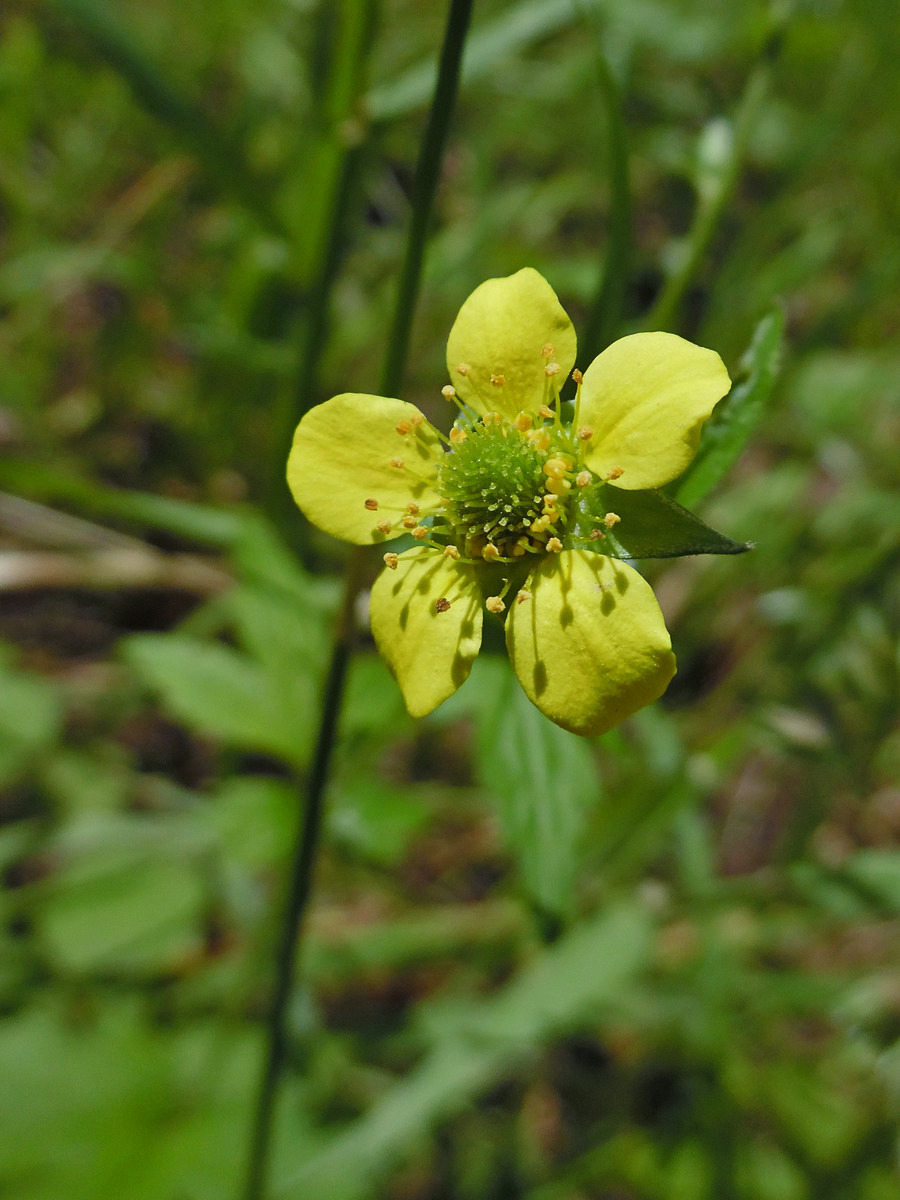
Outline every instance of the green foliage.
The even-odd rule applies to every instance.
[[[490,639],[466,687],[429,719],[413,723],[368,639],[363,591],[326,805],[324,840],[292,1004],[271,1174],[273,1196],[679,1200],[892,1200],[897,1194],[898,706],[897,284],[898,24],[888,0],[832,4],[489,0],[477,5],[431,233],[403,394],[442,422],[443,341],[461,301],[480,280],[533,264],[547,275],[580,326],[582,371],[600,344],[630,329],[666,326],[722,353],[736,384],[705,429],[696,461],[668,494],[598,490],[589,503],[624,516],[615,551],[645,560],[674,546],[720,557],[647,564],[672,632],[680,670],[665,699],[591,746],[546,723],[511,682]],[[282,469],[295,412],[336,392],[377,387],[403,254],[424,115],[434,87],[444,7],[409,3],[124,3],[7,4],[0,18],[0,488],[32,502],[0,508],[0,1191],[18,1200],[210,1200],[239,1195],[257,1083],[277,921],[314,745],[340,592],[341,551],[291,513]]]

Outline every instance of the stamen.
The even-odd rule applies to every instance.
[[[410,433],[412,426],[408,421],[400,421],[396,427],[396,431],[399,435],[404,436],[408,435]]]
[[[384,554],[383,559],[385,565],[388,569],[395,570],[398,568],[399,556],[397,553],[389,552]]]
[[[583,425],[578,429],[577,434],[578,439],[582,441],[588,441],[594,436],[594,431],[592,427],[588,425]]]
[[[549,362],[544,370],[545,376],[551,378],[560,373],[561,370],[560,365],[556,362]]]
[[[435,611],[439,614],[449,611],[452,603],[445,597],[435,600]]]
[[[501,374],[497,374],[491,373],[490,380],[493,386],[500,388],[505,385],[505,377]]]
[[[595,529],[591,531],[588,541],[597,541],[605,538],[606,535],[604,531],[599,529]]]
[[[371,498],[367,498],[364,502],[364,506],[366,510],[371,511],[377,511],[378,507],[379,507],[377,499]]]
[[[517,594],[516,601],[518,605],[532,598],[532,593],[531,593],[524,589],[520,589]]]
[[[412,537],[419,542],[425,542],[429,534],[429,529],[424,526],[420,525],[412,530]]]
[[[521,432],[525,432],[532,429],[533,425],[533,419],[530,413],[520,412],[515,419],[514,426]]]
[[[587,487],[590,485],[592,478],[591,472],[587,470],[582,470],[576,477],[576,486],[582,489]]]
[[[414,502],[409,502],[406,507],[406,511],[411,515],[418,515],[420,511],[420,508],[418,504]]]
[[[546,360],[550,360],[554,358],[555,354],[555,349],[553,345],[549,343],[547,343],[542,346],[541,355]]]
[[[457,373],[465,377],[471,369],[468,364],[464,362],[460,362],[456,367]]]
[[[457,561],[460,559],[460,552],[454,545],[447,545],[443,550],[444,557]]]
[[[603,522],[607,529],[611,529],[616,525],[621,522],[621,517],[617,514],[613,512],[609,512],[604,515]]]
[[[484,547],[482,553],[483,558],[487,561],[496,561],[501,557],[499,548],[493,542],[488,542]]]
[[[419,524],[417,517],[411,515],[407,515],[402,520],[403,527],[408,530],[414,530]]]
[[[381,533],[386,535],[390,533],[392,528],[392,524],[388,519],[383,519],[377,523],[376,528]]]
[[[624,469],[620,466],[615,466],[606,476],[606,481],[611,481],[620,478],[624,473]]]
[[[563,548],[563,545],[559,538],[555,537],[551,537],[546,544],[547,551],[557,553],[561,552]]]
[[[505,611],[506,606],[500,596],[489,596],[485,602],[485,606],[489,612],[499,615]]]

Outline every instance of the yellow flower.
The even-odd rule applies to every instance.
[[[386,568],[373,585],[370,609],[373,636],[397,679],[412,716],[431,712],[465,681],[480,647],[484,611],[505,616],[507,648],[524,692],[551,721],[578,734],[600,734],[661,695],[676,671],[670,639],[652,590],[638,572],[618,559],[596,552],[620,519],[613,511],[585,526],[584,497],[601,483],[625,490],[656,489],[682,473],[696,451],[702,424],[731,385],[719,355],[667,333],[638,333],[611,344],[577,380],[572,424],[562,421],[559,388],[575,366],[576,334],[549,283],[528,267],[510,277],[486,281],[464,302],[448,338],[447,361],[451,382],[443,391],[462,410],[447,439],[414,406],[398,399],[346,392],[311,410],[298,425],[288,464],[288,480],[296,502],[312,523],[340,539],[368,545],[410,534],[417,544],[403,552],[385,554]]]

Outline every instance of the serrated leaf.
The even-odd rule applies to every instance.
[[[524,886],[535,902],[549,913],[563,913],[571,908],[579,860],[578,845],[584,826],[587,805],[598,796],[599,782],[590,751],[585,742],[548,721],[531,703],[518,686],[510,670],[506,672],[491,710],[480,724],[478,758],[480,775],[494,798],[506,838],[516,854]]]
[[[738,554],[748,549],[747,544],[734,541],[713,529],[664,493],[656,490],[626,491],[603,483],[588,489],[581,499],[575,523],[576,536],[587,539],[593,531],[599,530],[603,536],[589,545],[598,552],[625,559],[673,557],[701,554]],[[602,520],[606,513],[613,513],[621,519],[607,531]]]
[[[739,372],[729,395],[718,405],[713,417],[705,426],[697,455],[676,489],[675,496],[680,504],[692,506],[707,495],[737,460],[749,439],[759,425],[778,373],[784,324],[782,309],[775,309],[762,318],[755,330],[749,347],[741,360]]]
[[[259,664],[226,646],[176,634],[133,636],[123,646],[126,659],[148,686],[159,694],[168,711],[191,728],[215,736],[232,745],[273,755],[300,766],[306,759],[312,731],[312,716],[309,706],[309,681],[298,677],[296,695],[286,697],[281,680],[276,680]]]

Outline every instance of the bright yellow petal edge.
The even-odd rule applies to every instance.
[[[591,736],[603,733],[662,695],[675,673],[676,665],[668,632],[652,589],[636,570],[617,560],[576,550],[547,556],[531,574],[525,588],[530,597],[512,605],[506,627],[507,648],[516,674],[529,699],[552,721],[575,734]]]
[[[695,456],[703,423],[730,387],[729,375],[718,354],[667,332],[633,334],[618,340],[601,353],[584,372],[578,421],[592,428],[593,435],[585,456],[586,465],[596,474],[627,490],[657,488],[681,474]]]
[[[370,624],[377,645],[396,678],[411,716],[420,718],[434,710],[467,679],[481,644],[483,613],[481,594],[471,567],[445,557],[440,551],[413,549],[399,555],[395,569],[385,569],[373,584],[370,600]]]
[[[312,523],[333,536],[357,544],[379,543],[404,533],[400,522],[410,503],[415,503],[421,512],[437,511],[441,500],[435,486],[442,453],[439,436],[415,406],[402,400],[347,392],[309,410],[297,427],[287,466],[287,480],[296,503]]]
[[[550,284],[534,268],[524,268],[511,276],[487,280],[465,300],[447,339],[447,363],[450,379],[459,396],[479,415],[497,411],[511,419],[523,411],[535,412],[545,400],[546,369],[551,359],[559,365],[557,384],[563,382],[575,364],[576,332]]]

